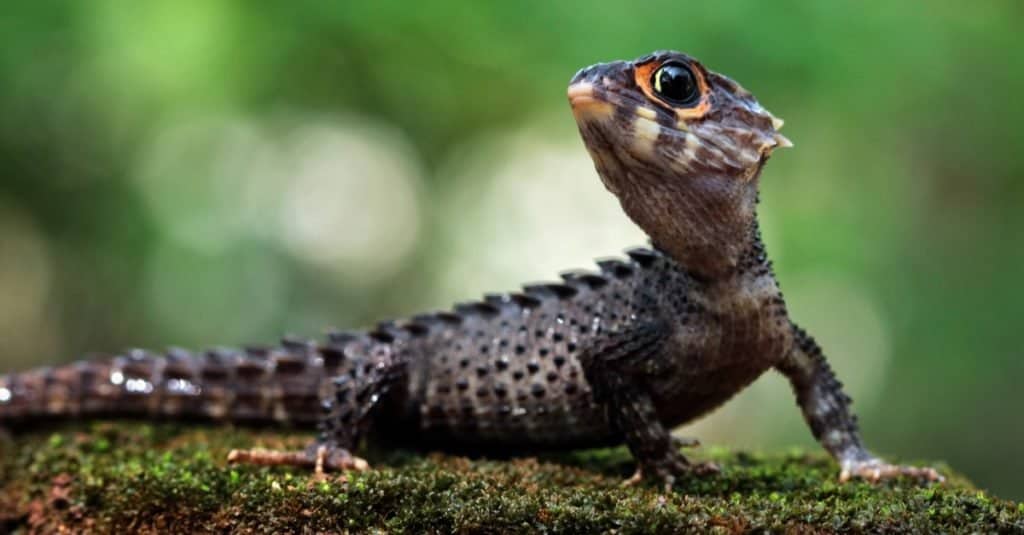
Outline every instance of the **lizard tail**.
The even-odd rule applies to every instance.
[[[239,350],[220,349],[194,354],[176,348],[160,355],[138,350],[112,358],[101,358],[0,376],[0,424],[26,424],[37,420],[85,417],[127,417],[185,419],[204,419],[253,423],[264,422],[315,423],[321,415],[321,394],[330,378],[340,373],[345,351],[330,345],[322,346],[307,341],[285,340],[279,347]]]

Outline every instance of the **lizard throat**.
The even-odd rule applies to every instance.
[[[719,280],[729,278],[737,274],[744,254],[751,246],[752,238],[750,229],[756,225],[757,181],[741,181],[731,178],[710,176],[689,178],[685,184],[669,181],[654,185],[631,185],[621,188],[619,195],[620,202],[627,215],[647,233],[654,245],[665,252],[697,277],[707,280]]]

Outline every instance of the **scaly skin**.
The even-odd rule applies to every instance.
[[[322,342],[290,339],[273,348],[210,351],[196,355],[177,349],[160,356],[142,352],[0,377],[0,423],[17,423],[47,417],[126,415],[319,424],[320,438],[304,452],[233,451],[232,462],[309,466],[317,469],[366,469],[366,462],[351,455],[369,429],[415,445],[445,449],[512,452],[626,443],[639,463],[635,481],[644,476],[670,485],[677,477],[714,472],[715,466],[690,464],[668,430],[712,411],[770,368],[788,376],[812,433],[842,466],[841,480],[859,476],[873,480],[903,475],[939,481],[934,469],[889,465],[865,451],[846,397],[813,339],[791,321],[757,230],[755,212],[760,171],[773,149],[791,144],[776,131],[782,124],[735,82],[676,52],[659,52],[633,61],[599,64],[578,72],[567,92],[584,141],[607,188],[618,197],[626,213],[650,235],[655,248],[630,250],[628,260],[599,261],[599,272],[566,272],[561,283],[531,286],[518,293],[493,295],[448,311],[380,325],[370,332],[332,333]]]

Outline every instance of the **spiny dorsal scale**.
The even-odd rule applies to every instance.
[[[651,266],[658,260],[659,256],[656,252],[650,249],[639,247],[626,250],[626,254],[634,261],[642,267],[646,268]]]
[[[197,362],[192,353],[182,348],[176,347],[172,347],[167,350],[165,357],[166,361],[163,373],[164,379],[192,379],[195,373]]]
[[[400,340],[406,338],[409,332],[405,327],[398,322],[393,320],[379,322],[375,331],[386,333],[396,340]]]
[[[335,330],[328,332],[327,337],[332,344],[345,345],[360,337],[360,333],[353,331],[344,331]]]
[[[607,278],[602,275],[596,273],[579,270],[561,272],[560,277],[568,283],[573,284],[580,283],[586,286],[590,289],[598,289],[608,284]]]
[[[621,259],[613,258],[597,260],[597,263],[602,273],[613,276],[618,279],[626,278],[634,274],[634,268],[629,264]]]
[[[542,304],[541,300],[535,296],[524,293],[512,293],[508,295],[512,301],[522,308],[527,309],[538,307]]]
[[[252,359],[266,359],[270,355],[272,348],[265,346],[245,346],[243,349],[246,356]]]
[[[282,338],[281,343],[282,347],[289,351],[298,352],[305,352],[310,350],[315,347],[316,343],[312,340],[294,335],[286,335]]]
[[[490,293],[484,295],[483,301],[492,306],[499,308],[503,308],[513,303],[507,294]]]
[[[183,348],[175,346],[172,346],[167,349],[165,356],[169,365],[174,364],[186,364],[190,365],[193,361],[193,354],[189,351]]]
[[[384,330],[378,329],[368,333],[368,336],[373,340],[380,343],[386,344],[390,344],[394,342],[396,338],[393,332],[389,330]]]
[[[235,362],[237,352],[223,348],[214,348],[203,352],[202,357],[203,365],[204,369],[223,368],[225,369]]]
[[[239,377],[245,379],[251,379],[259,377],[263,375],[268,371],[271,361],[264,358],[255,359],[251,358],[240,358],[236,366],[236,372]]]
[[[418,324],[429,328],[430,327],[439,324],[439,318],[434,314],[417,314],[411,318],[410,323]]]
[[[303,354],[289,353],[278,353],[273,356],[274,369],[276,373],[284,375],[293,375],[301,373],[305,369],[307,360]]]
[[[463,322],[463,317],[453,312],[443,311],[435,313],[435,317],[445,323],[452,326],[459,325]]]
[[[127,351],[125,355],[127,360],[137,362],[147,360],[151,355],[147,350],[138,348],[132,348]]]
[[[574,287],[566,284],[556,283],[550,283],[545,286],[561,299],[568,299],[574,297],[578,294],[578,290]]]
[[[406,341],[412,337],[418,335],[417,332],[426,327],[420,326],[410,326],[412,322],[404,321],[397,322],[393,322],[391,326],[386,329],[386,332],[390,333],[398,342]]]
[[[475,301],[473,302],[469,302],[457,304],[455,308],[456,313],[464,317],[479,316],[492,316],[500,314],[500,308],[494,306],[488,303]]]
[[[501,306],[485,301],[472,303],[473,305],[478,312],[486,316],[493,316],[501,314]]]
[[[542,299],[549,298],[566,299],[574,296],[579,292],[574,288],[565,284],[551,283],[536,283],[523,286],[523,289],[526,294]]]
[[[133,376],[145,376],[150,374],[154,360],[154,355],[146,350],[138,349],[133,349],[126,353],[120,364],[120,368],[126,375]]]
[[[318,350],[323,359],[324,367],[330,369],[337,368],[346,358],[343,345],[335,344],[332,343],[325,346],[321,346]]]
[[[407,322],[402,327],[410,336],[417,337],[427,336],[431,331],[430,324],[423,323],[415,319]]]

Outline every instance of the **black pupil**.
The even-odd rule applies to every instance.
[[[693,73],[685,66],[678,64],[666,64],[656,71],[652,85],[658,95],[665,99],[679,103],[687,103],[693,100],[697,95],[697,85]]]

